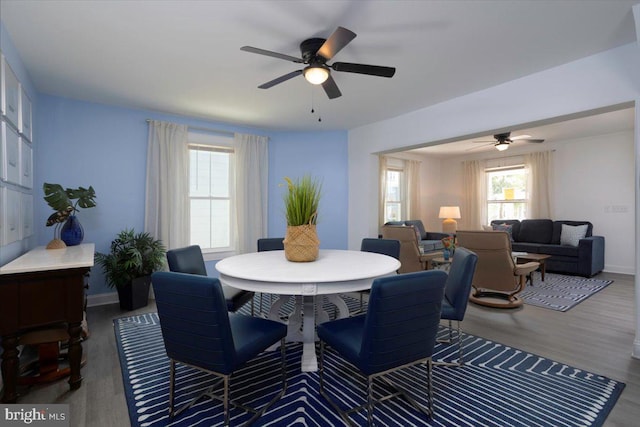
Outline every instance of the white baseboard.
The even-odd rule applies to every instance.
[[[87,295],[87,307],[91,307],[110,304],[119,303],[118,292],[110,292],[112,293],[107,293],[92,295]]]
[[[632,352],[632,357],[637,358],[635,359],[640,359],[640,337],[638,337],[634,342]]]
[[[112,293],[107,293],[92,295],[87,295],[87,306],[90,307],[105,305],[119,303],[119,298],[117,292],[110,292]],[[148,299],[155,299],[152,288]]]
[[[607,264],[604,268],[603,272],[615,273],[633,275],[635,275],[635,268],[632,266],[627,266],[613,265]]]

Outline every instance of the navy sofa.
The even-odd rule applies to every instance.
[[[419,244],[423,247],[425,253],[444,249],[441,239],[448,237],[450,237],[450,235],[446,233],[434,232],[427,232],[421,220],[407,220],[405,221],[389,221],[383,225],[402,226],[412,226],[420,233],[420,240]]]
[[[549,219],[528,219],[526,220],[495,220],[491,222],[492,226],[503,224],[511,225],[512,243],[512,251],[552,255],[546,262],[546,271],[590,277],[604,270],[604,258],[605,240],[603,236],[593,236],[593,225],[586,221],[553,221]],[[581,239],[577,247],[559,244],[563,224],[574,226],[581,225],[588,225],[585,238]]]

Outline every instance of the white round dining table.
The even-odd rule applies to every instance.
[[[221,283],[235,288],[262,293],[279,294],[280,298],[270,307],[269,319],[280,321],[279,311],[291,296],[297,296],[294,312],[289,316],[287,341],[300,341],[304,344],[301,368],[304,372],[317,371],[317,359],[315,349],[315,325],[328,320],[328,315],[322,308],[322,297],[317,302],[315,296],[324,296],[336,306],[339,318],[349,316],[349,311],[345,302],[340,298],[339,294],[370,289],[374,279],[395,274],[401,263],[396,259],[382,254],[360,251],[338,250],[320,250],[318,258],[312,262],[291,262],[287,260],[283,251],[270,251],[250,253],[229,257],[219,261],[216,265]]]

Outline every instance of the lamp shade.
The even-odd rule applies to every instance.
[[[508,149],[509,145],[508,143],[504,142],[499,142],[495,144],[495,148],[499,151],[503,151]]]
[[[317,85],[324,83],[328,79],[329,75],[329,71],[326,67],[320,66],[307,66],[303,71],[304,76],[307,81],[312,84]]]
[[[454,219],[459,219],[461,218],[460,209],[458,206],[442,206],[441,208],[440,206],[439,217],[441,219],[445,219],[449,218]]]

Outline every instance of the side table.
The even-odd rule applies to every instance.
[[[544,283],[545,278],[545,274],[546,268],[545,261],[551,257],[551,255],[543,254],[529,253],[524,254],[518,254],[516,257],[516,264],[524,263],[529,262],[538,262],[540,265],[541,279]],[[530,283],[533,287],[533,271],[529,277]]]
[[[451,258],[445,260],[443,256],[439,256],[431,259],[431,265],[432,269],[439,269],[448,272],[450,268],[452,260],[452,256]]]

